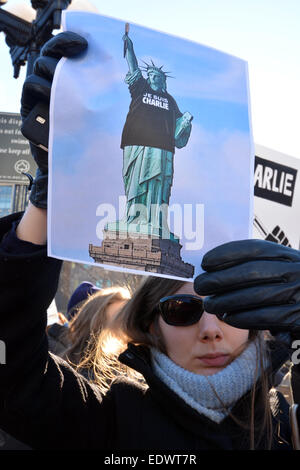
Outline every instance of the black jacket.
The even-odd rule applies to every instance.
[[[69,346],[69,344],[65,335],[67,328],[66,326],[57,323],[53,323],[48,329],[47,332],[49,351],[57,355],[62,356],[63,354]]]
[[[47,257],[45,248],[41,247],[31,254],[10,254],[8,245],[3,252],[3,242],[0,246],[1,313],[0,318],[0,339],[6,343],[6,365],[0,365],[0,427],[34,449],[66,449],[143,450],[177,450],[188,451],[224,449],[249,449],[249,432],[243,429],[229,416],[220,424],[214,423],[191,408],[153,374],[147,348],[132,345],[120,356],[120,360],[143,374],[148,386],[144,387],[127,380],[121,380],[114,383],[103,398],[97,387],[78,374],[63,360],[48,352],[46,329],[46,310],[54,296],[58,282],[61,262]],[[271,395],[274,431],[273,449],[292,449],[288,418],[288,405],[283,396],[274,391]],[[232,411],[233,415],[244,421],[249,415],[250,397],[249,393],[239,400]],[[274,371],[287,359],[287,352],[277,348],[274,343],[272,356]],[[10,216],[0,220],[0,240],[4,236],[18,216]],[[257,418],[261,416],[263,405],[258,398],[256,409]],[[260,442],[257,447],[262,449],[266,443]]]

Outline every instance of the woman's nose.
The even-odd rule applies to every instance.
[[[198,323],[199,330],[198,333],[199,337],[202,342],[219,341],[223,339],[223,334],[222,330],[220,326],[220,322],[215,315],[204,312],[201,318]]]

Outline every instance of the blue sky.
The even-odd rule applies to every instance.
[[[249,72],[254,142],[296,157],[300,157],[299,123],[298,112],[300,108],[300,61],[298,60],[300,44],[300,30],[299,26],[300,4],[298,0],[232,0],[187,0],[183,2],[179,0],[152,0],[149,6],[139,0],[122,1],[114,0],[107,2],[100,0],[90,0],[98,9],[100,13],[187,38],[215,48],[246,60],[249,65]],[[0,61],[1,65],[0,84],[0,110],[15,112],[19,110],[19,103],[24,71],[19,80],[12,79],[12,69],[9,53],[2,34],[0,34]],[[8,0],[8,4],[15,3],[19,0]]]

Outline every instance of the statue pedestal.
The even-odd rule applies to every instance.
[[[139,237],[143,237],[147,236],[153,238],[167,239],[179,243],[179,238],[171,232],[167,226],[163,227],[159,227],[155,226],[150,223],[128,223],[121,220],[113,223],[109,223],[105,225],[104,233],[107,232],[116,233],[115,237],[122,238],[133,237],[137,234]]]
[[[194,266],[183,261],[180,255],[181,246],[177,238],[176,241],[169,239],[163,239],[145,234],[130,232],[130,233],[108,230],[104,230],[104,238],[101,246],[89,245],[89,255],[96,262],[130,269],[141,270],[154,273],[158,273],[186,278],[192,278],[194,273]]]

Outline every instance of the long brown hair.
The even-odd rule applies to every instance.
[[[152,322],[157,323],[158,315],[154,312],[161,297],[174,293],[185,283],[177,280],[148,276],[139,286],[133,295],[111,321],[107,322],[106,327],[102,329],[96,340],[90,343],[85,349],[85,354],[76,366],[76,370],[90,369],[92,381],[96,383],[104,395],[107,392],[111,383],[115,378],[124,377],[137,381],[141,385],[146,385],[142,376],[137,372],[121,363],[118,359],[119,354],[126,349],[128,343],[131,342],[137,344],[156,347],[165,352],[165,348],[158,331],[155,331],[155,335],[150,334],[149,327]]]
[[[139,287],[130,300],[115,318],[111,327],[122,337],[124,341],[130,342],[137,344],[156,347],[166,354],[165,346],[158,326],[157,304],[162,297],[173,294],[183,286],[186,282],[178,280],[149,276]],[[151,334],[149,330],[151,323],[154,327],[155,335]]]
[[[91,295],[81,304],[76,313],[70,322],[64,336],[69,346],[61,356],[77,368],[87,367],[94,361],[93,353],[100,336],[101,331],[105,328],[109,321],[107,317],[107,308],[115,302],[120,301],[128,301],[130,298],[130,293],[128,289],[116,286],[118,287],[105,288],[96,293]]]

